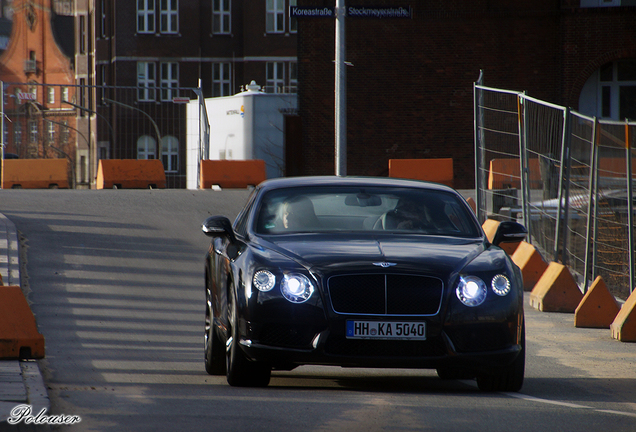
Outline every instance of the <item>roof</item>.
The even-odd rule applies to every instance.
[[[362,177],[320,176],[310,176],[306,177],[291,177],[268,179],[258,186],[267,189],[271,189],[287,187],[316,186],[334,186],[339,185],[376,187],[381,186],[426,188],[443,191],[457,192],[452,188],[441,184],[417,180],[395,178],[383,177]]]

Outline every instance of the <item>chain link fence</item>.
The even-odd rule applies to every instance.
[[[488,218],[503,220],[517,220],[525,224],[529,232],[529,239],[547,260],[568,265],[584,293],[596,276],[601,275],[615,297],[626,299],[634,289],[633,201],[627,197],[633,197],[633,138],[636,131],[636,123],[607,121],[589,117],[563,107],[532,98],[521,92],[490,88],[477,83],[474,87],[475,112],[476,198],[478,217],[482,223]]]
[[[185,188],[187,171],[186,142],[200,142],[203,129],[199,127],[187,127],[193,120],[188,118],[187,102],[198,99],[199,90],[194,88],[162,87],[126,87],[61,85],[30,83],[6,83],[2,85],[3,108],[2,141],[4,152],[10,157],[23,159],[46,158],[66,158],[69,162],[69,183],[76,187],[91,188],[94,184],[100,159],[160,159],[163,163],[168,188]],[[198,124],[201,120],[199,113],[194,124]]]

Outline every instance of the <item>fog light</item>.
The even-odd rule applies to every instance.
[[[501,275],[497,275],[492,279],[491,286],[494,293],[500,296],[505,296],[510,292],[511,286],[509,279],[505,275],[499,274]]]
[[[270,291],[274,287],[275,283],[275,276],[270,272],[266,270],[260,270],[254,274],[253,281],[253,285],[260,291],[265,292]]]

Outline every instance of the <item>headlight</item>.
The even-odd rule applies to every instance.
[[[491,286],[494,293],[500,296],[505,296],[510,292],[511,286],[509,279],[503,274],[499,274],[492,279]]]
[[[260,291],[265,292],[270,291],[274,287],[276,279],[274,275],[270,272],[266,270],[260,270],[255,273],[253,277],[253,285]]]
[[[465,305],[471,307],[478,306],[484,302],[486,298],[487,290],[486,284],[478,277],[470,276],[462,276],[456,290],[456,294],[459,300]]]
[[[281,283],[281,291],[284,297],[289,301],[293,303],[302,303],[308,300],[314,292],[314,287],[310,280],[305,276],[301,274],[285,274]]]

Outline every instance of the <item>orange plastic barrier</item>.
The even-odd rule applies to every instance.
[[[609,328],[620,310],[620,307],[614,297],[609,291],[601,276],[598,276],[583,298],[576,310],[574,323],[575,327],[596,328]]]
[[[45,354],[45,350],[44,337],[37,330],[36,322],[33,314],[19,286],[2,286],[0,289],[0,359],[36,359],[43,358]]]
[[[488,182],[488,189],[510,189],[508,188],[518,189],[521,187],[520,182],[520,159],[494,159],[490,161],[490,166]],[[530,177],[530,187],[534,189],[540,188],[542,183],[540,173],[539,161],[536,157],[528,160],[528,165]]]
[[[530,305],[536,309],[546,312],[562,312],[573,313],[582,301],[583,295],[568,269],[562,264],[551,262],[548,267],[533,289],[530,295]]]
[[[115,188],[137,189],[154,188],[166,188],[166,177],[162,162],[156,159],[147,160],[145,159],[104,159],[99,161],[96,185],[96,189]]]
[[[634,291],[628,298],[613,322],[610,327],[613,338],[624,342],[636,342],[636,291]]]
[[[438,159],[389,159],[389,177],[411,179],[435,182],[444,184],[453,188],[454,179],[453,164],[453,158],[442,158]]]
[[[35,189],[58,188],[69,188],[69,163],[67,159],[8,159],[4,161],[3,188],[7,189],[12,188]]]
[[[512,261],[521,269],[523,277],[524,287],[524,291],[532,291],[537,283],[543,275],[548,266],[548,265],[543,259],[540,254],[532,244],[522,241],[517,247],[511,257]]]
[[[255,186],[266,179],[266,169],[264,160],[202,160],[200,172],[200,189],[206,189],[211,188],[214,184],[224,188],[245,188],[249,186]]]

